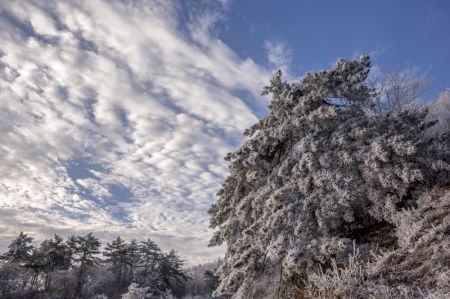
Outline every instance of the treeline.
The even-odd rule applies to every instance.
[[[38,246],[31,245],[33,238],[22,232],[11,242],[6,252],[0,256],[0,298],[121,298],[122,294],[127,293],[130,284],[130,292],[140,293],[143,298],[170,298],[190,295],[188,289],[192,283],[190,277],[185,273],[183,261],[173,249],[165,253],[155,242],[150,239],[143,241],[132,240],[127,243],[120,237],[109,243],[102,250],[100,241],[90,233],[84,236],[70,236],[65,242],[62,237],[57,235],[52,239],[46,239]],[[203,293],[212,291],[215,287],[216,282],[211,272],[207,272],[203,284]]]

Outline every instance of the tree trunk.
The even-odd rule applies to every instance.
[[[143,280],[144,285],[147,279],[148,267],[148,261],[146,261],[144,271]]]
[[[49,273],[46,273],[45,278],[44,287],[44,291],[47,292],[49,288],[50,281],[50,277]]]
[[[84,269],[84,265],[82,264],[81,263],[80,268],[79,273],[78,273],[76,285],[75,292],[75,298],[78,298],[80,296],[81,292],[81,280]]]

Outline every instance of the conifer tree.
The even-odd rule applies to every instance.
[[[33,292],[37,283],[39,279],[40,274],[45,270],[46,266],[46,261],[44,253],[39,249],[34,247],[32,250],[32,252],[25,265],[26,268],[31,269],[33,274],[31,277],[31,282],[29,288],[29,292]]]
[[[299,285],[309,272],[318,270],[320,264],[326,268],[333,258],[338,262],[345,261],[355,242],[364,254],[375,246],[390,246],[394,240],[393,227],[395,211],[404,207],[413,206],[418,196],[432,186],[445,184],[449,177],[449,149],[439,141],[425,138],[424,133],[432,124],[426,120],[427,110],[423,108],[407,109],[395,114],[377,118],[368,113],[374,106],[375,92],[365,84],[370,68],[370,59],[364,55],[358,61],[338,60],[332,70],[308,73],[298,83],[288,84],[281,79],[281,72],[277,72],[268,86],[264,88],[263,94],[272,94],[268,115],[243,133],[249,138],[236,152],[228,154],[225,160],[230,161],[229,174],[218,193],[218,200],[209,210],[212,227],[217,229],[209,245],[227,244],[227,251],[223,264],[218,271],[221,281],[216,294],[229,294],[237,298],[252,297],[251,288],[265,273],[282,286]]]
[[[110,270],[115,274],[117,280],[116,283],[119,288],[122,286],[124,270],[126,269],[128,248],[126,243],[118,235],[117,239],[106,245],[104,250],[103,255],[107,257],[106,262],[111,264]]]
[[[155,242],[148,238],[145,242],[141,240],[140,244],[139,249],[141,257],[140,264],[141,272],[140,270],[141,281],[144,285],[148,285],[149,281],[149,278],[153,278],[155,274],[157,267],[161,260],[162,256],[162,252],[159,246]]]
[[[68,238],[67,244],[68,244],[72,254],[72,260],[78,264],[79,268],[77,278],[76,280],[75,297],[80,295],[81,291],[83,277],[88,267],[97,264],[100,259],[96,256],[100,253],[99,249],[101,244],[97,238],[92,235],[90,232],[87,236],[72,236]]]
[[[46,274],[44,288],[46,291],[49,287],[51,282],[50,279],[51,279],[50,274],[57,270],[66,270],[70,268],[71,262],[71,252],[68,245],[66,244],[61,236],[55,234],[54,239],[47,239],[42,242],[39,248],[39,250],[42,254],[44,261],[44,270]]]
[[[33,238],[22,232],[20,232],[19,236],[14,240],[12,242],[8,247],[7,252],[3,254],[3,258],[13,263],[23,263],[28,262],[30,258],[34,248],[31,243]]]
[[[163,255],[160,263],[159,270],[159,280],[163,291],[170,290],[175,293],[178,289],[188,278],[184,273],[182,268],[184,263],[173,249],[168,252],[168,253]]]
[[[22,232],[20,232],[19,236],[11,242],[6,253],[4,253],[1,257],[10,268],[23,273],[16,273],[17,277],[22,277],[21,287],[18,289],[25,294],[26,290],[31,291],[34,289],[37,280],[40,272],[43,266],[43,259],[40,251],[31,244],[33,238]]]
[[[130,241],[130,242],[127,246],[127,256],[126,261],[129,269],[128,282],[129,283],[133,282],[135,277],[135,271],[140,259],[140,255],[139,246],[137,242],[138,241],[134,239]]]

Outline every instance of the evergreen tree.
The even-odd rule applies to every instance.
[[[139,248],[141,258],[140,261],[140,269],[141,267],[140,276],[141,277],[140,281],[142,284],[147,285],[151,284],[150,278],[154,278],[157,267],[161,261],[162,255],[161,249],[159,247],[155,242],[148,238],[145,242],[141,241]]]
[[[33,248],[30,256],[28,260],[25,265],[25,267],[32,270],[33,275],[31,276],[31,280],[29,288],[29,292],[33,292],[38,282],[40,274],[46,269],[46,258],[44,253],[38,248]]]
[[[163,255],[160,263],[159,270],[159,279],[161,290],[165,291],[170,290],[174,295],[178,295],[183,291],[182,288],[183,284],[188,278],[184,273],[182,268],[184,263],[173,249],[168,252],[168,253]]]
[[[99,249],[101,244],[98,239],[93,236],[90,232],[87,236],[72,236],[68,238],[67,244],[68,244],[72,254],[72,260],[77,263],[79,267],[78,274],[76,280],[75,297],[81,295],[81,289],[85,272],[89,266],[92,266],[98,263],[99,259],[96,255],[100,253]]]
[[[31,243],[33,238],[22,232],[20,232],[19,236],[14,240],[12,242],[8,247],[7,253],[3,254],[2,258],[7,260],[13,263],[24,263],[28,262],[30,258],[34,248]]]
[[[117,287],[120,288],[122,287],[124,271],[125,271],[127,262],[127,256],[128,250],[127,245],[124,240],[122,240],[118,235],[117,239],[106,245],[104,250],[103,255],[107,257],[106,262],[111,264],[110,270],[115,274],[116,278]]]
[[[57,270],[66,270],[70,268],[71,262],[71,252],[68,245],[66,244],[61,236],[55,234],[54,239],[44,240],[41,244],[39,250],[42,254],[45,262],[44,271],[46,272],[45,283],[45,289],[47,290],[50,284],[50,274]]]
[[[354,241],[366,254],[377,243],[380,247],[392,245],[395,239],[393,232],[395,211],[403,207],[413,206],[418,196],[432,186],[445,184],[449,177],[449,149],[440,142],[424,138],[424,131],[432,125],[426,121],[427,110],[420,108],[400,111],[395,114],[376,117],[368,113],[374,106],[375,93],[365,84],[370,68],[369,57],[363,56],[357,61],[339,60],[331,70],[306,74],[301,81],[292,85],[282,81],[281,72],[277,72],[262,94],[273,94],[268,115],[243,133],[249,138],[236,152],[227,155],[226,160],[230,161],[229,174],[218,193],[218,201],[210,208],[211,226],[217,228],[210,245],[226,244],[227,250],[224,262],[219,271],[221,283],[216,293],[232,295],[236,298],[252,297],[251,290],[257,280],[265,273],[282,286],[296,286],[306,279],[306,275],[322,266],[327,267],[334,257],[338,263],[345,261]]]
[[[33,265],[36,261],[36,248],[31,243],[33,238],[22,232],[20,232],[19,236],[14,239],[8,247],[8,249],[5,253],[1,255],[1,260],[3,260],[2,271],[0,271],[0,295],[14,293],[24,296],[26,296],[29,291],[33,289],[37,276],[36,270],[33,269]]]
[[[131,243],[127,245],[127,256],[126,260],[129,268],[128,283],[130,283],[134,281],[136,269],[140,259],[140,253],[139,246],[137,240],[134,239],[129,242]]]

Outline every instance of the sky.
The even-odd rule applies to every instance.
[[[116,237],[144,239],[150,237],[167,250],[174,247],[189,264],[210,261],[224,254],[223,248],[207,248],[210,233],[207,211],[227,174],[226,153],[235,150],[243,141],[242,131],[264,116],[269,99],[260,96],[260,92],[276,69],[281,68],[288,79],[300,78],[305,72],[330,67],[338,57],[355,58],[362,53],[371,55],[375,70],[401,69],[415,75],[427,74],[431,80],[424,101],[430,101],[449,86],[450,64],[450,1],[236,1],[107,0],[40,1],[0,1],[0,249],[4,249],[21,230],[40,240],[56,233],[65,236],[92,232],[104,242]]]

